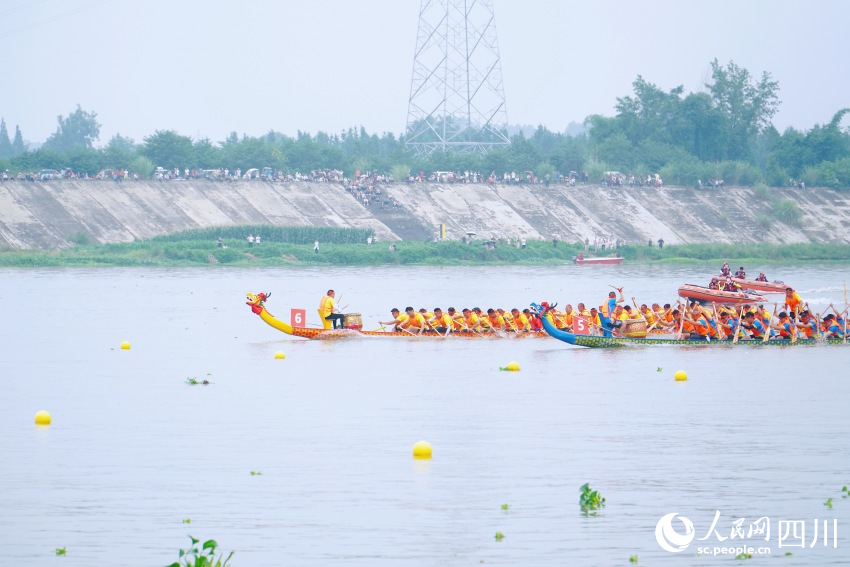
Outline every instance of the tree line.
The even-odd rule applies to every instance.
[[[771,122],[780,105],[779,84],[766,72],[757,78],[731,61],[724,66],[714,59],[710,78],[701,91],[686,93],[681,85],[666,92],[639,75],[632,84],[633,92],[617,99],[614,116],[591,115],[585,119],[586,132],[575,136],[554,132],[542,126],[528,136],[520,132],[511,137],[511,143],[481,154],[446,151],[419,157],[405,150],[404,136],[369,133],[363,128],[350,128],[337,134],[298,132],[295,138],[273,131],[257,137],[231,133],[225,140],[195,139],[172,130],[156,131],[139,142],[116,133],[103,147],[95,147],[101,129],[96,114],[79,107],[66,117],[59,115],[57,129],[38,149],[26,149],[19,126],[12,141],[4,120],[0,120],[0,168],[14,172],[69,168],[80,174],[93,175],[104,170],[128,170],[147,177],[157,167],[199,170],[225,168],[232,170],[268,167],[293,173],[329,168],[343,170],[349,177],[357,170],[390,173],[398,179],[424,171],[478,171],[486,174],[530,171],[538,178],[585,171],[592,182],[613,171],[644,177],[658,173],[668,184],[695,185],[723,179],[724,184],[785,186],[790,183],[850,189],[850,129],[841,123],[850,109],[838,109],[829,122],[804,130],[790,127],[780,133]]]

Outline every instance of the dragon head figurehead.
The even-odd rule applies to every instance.
[[[551,305],[547,302],[544,301],[539,304],[531,303],[530,307],[530,311],[534,314],[542,318],[549,310],[554,309],[557,305],[557,303]]]
[[[256,294],[250,293],[247,294],[247,299],[246,304],[249,305],[254,313],[259,315],[263,310],[265,301],[270,297],[271,293],[260,292]]]

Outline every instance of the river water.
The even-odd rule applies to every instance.
[[[377,339],[310,341],[291,338],[264,324],[244,303],[246,292],[272,291],[268,310],[288,322],[290,308],[304,308],[314,324],[319,297],[331,286],[348,312],[361,312],[366,329],[389,317],[390,307],[526,307],[531,300],[600,304],[614,284],[641,302],[673,302],[679,283],[704,283],[717,267],[421,267],[309,269],[0,269],[0,385],[0,565],[164,565],[176,560],[189,535],[216,539],[236,567],[283,565],[625,565],[634,553],[642,566],[728,563],[734,555],[697,557],[698,546],[762,546],[789,565],[847,564],[850,557],[850,499],[842,498],[841,486],[850,485],[850,382],[847,377],[850,347],[579,349],[551,339],[456,341]],[[815,309],[843,305],[847,267],[823,265],[767,273],[792,284]],[[682,553],[665,552],[655,540],[656,522],[673,511],[693,523],[696,537]],[[608,500],[597,515],[581,513],[578,488],[587,482]],[[805,521],[805,548],[778,542],[783,521]],[[745,533],[762,516],[770,519],[770,537],[729,538],[739,517]],[[433,460],[413,461],[412,445],[422,439],[433,444]],[[50,427],[35,427],[32,416],[42,408],[53,414]],[[519,373],[500,372],[510,360],[521,364]],[[686,383],[672,379],[679,368],[689,374]],[[209,385],[187,385],[187,377],[211,381]],[[828,546],[823,546],[823,520],[828,520]]]

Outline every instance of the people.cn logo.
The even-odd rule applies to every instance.
[[[672,527],[672,521],[677,515],[675,512],[664,515],[658,522],[656,526],[655,533],[656,539],[660,546],[667,551],[675,553],[680,552],[686,549],[695,536],[694,528],[692,522],[687,518],[679,515],[679,518],[685,527],[685,535],[680,534]]]

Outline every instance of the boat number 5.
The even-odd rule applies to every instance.
[[[579,335],[588,335],[588,322],[586,318],[578,316],[574,316],[574,334]]]

